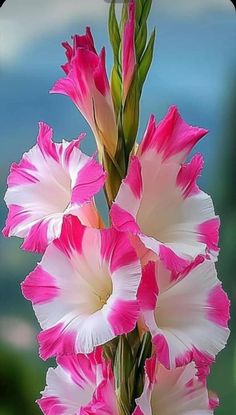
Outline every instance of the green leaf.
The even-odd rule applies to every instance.
[[[101,162],[104,168],[104,170],[108,172],[107,179],[104,186],[104,190],[107,201],[109,207],[111,207],[112,202],[115,200],[117,194],[120,187],[121,181],[123,177],[120,167],[115,160],[110,157],[105,148],[103,148],[103,149],[99,151],[99,155],[101,158]],[[102,158],[101,156],[102,153]]]
[[[133,364],[134,360],[132,354],[131,348],[127,339],[125,335],[123,335],[119,337],[119,341],[117,347],[114,366],[114,371],[116,374],[116,379],[117,383],[116,384],[118,388],[123,384],[125,383],[124,380],[127,379],[130,374],[133,367]]]
[[[139,65],[139,81],[140,93],[141,93],[143,86],[144,83],[151,65],[153,57],[154,46],[155,40],[155,29],[154,29],[150,38],[148,44],[144,53],[142,57],[141,61]]]
[[[138,30],[139,28],[140,20],[142,15],[143,7],[142,0],[136,0],[136,25]]]
[[[119,62],[119,52],[121,41],[120,33],[115,11],[115,4],[114,0],[112,0],[109,11],[109,16],[108,25],[110,41],[111,43],[114,55],[115,61]]]
[[[134,400],[134,390],[136,389],[137,375],[137,368],[136,361],[132,369],[129,377],[127,380],[127,384],[129,400],[131,406],[132,412],[133,414],[134,406],[133,408]]]
[[[112,340],[108,342],[103,345],[103,353],[105,358],[109,360],[111,360],[112,363],[114,363],[115,356],[117,348],[118,340],[118,338],[117,337]]]
[[[112,70],[111,79],[111,89],[114,107],[115,109],[116,116],[118,116],[121,107],[122,93],[122,82],[120,74],[118,72],[117,66],[114,66]]]
[[[151,340],[151,336],[149,332],[148,332],[144,334],[140,348],[138,363],[138,367],[141,368],[143,368],[146,360],[148,358],[151,356],[152,344]]]
[[[129,155],[133,148],[135,141],[138,129],[139,119],[139,98],[140,100],[139,82],[137,68],[135,68],[133,80],[131,84],[124,104],[123,113],[123,130],[126,147],[126,154]]]
[[[131,405],[129,392],[128,381],[134,365],[134,360],[130,346],[125,335],[119,336],[119,340],[114,363],[114,372],[116,392],[118,403],[120,410],[121,415],[130,415],[130,407]]]
[[[139,23],[141,27],[145,22],[146,24],[151,8],[152,4],[152,0],[142,0],[143,5],[142,6],[142,14],[140,19],[140,23]]]
[[[134,330],[127,334],[127,339],[129,343],[131,346],[132,352],[135,359],[137,354],[139,347],[140,349],[140,339],[139,332],[137,326],[136,326]]]
[[[123,33],[125,23],[126,23],[128,16],[128,3],[129,2],[125,1],[123,3],[121,15],[120,26],[120,33]]]
[[[145,22],[140,28],[136,36],[135,42],[136,48],[136,58],[138,63],[139,63],[144,50],[146,45],[147,39],[147,25]]]
[[[139,350],[137,354],[137,359],[136,368],[137,366],[136,375],[136,380],[133,398],[134,400],[140,396],[142,394],[144,385],[144,377],[145,373],[144,370],[145,362],[147,358],[150,358],[152,350],[152,346],[151,337],[150,333],[145,333],[142,340]]]

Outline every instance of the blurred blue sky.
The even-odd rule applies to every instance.
[[[66,0],[55,0],[36,2],[29,0],[7,0],[0,11],[1,43],[0,51],[1,135],[6,143],[0,155],[0,161],[4,171],[9,163],[20,158],[21,154],[34,144],[38,121],[43,120],[51,124],[55,131],[56,140],[62,137],[71,138],[77,136],[81,130],[88,132],[86,148],[91,151],[93,140],[89,129],[78,112],[67,98],[62,96],[49,96],[48,91],[56,79],[62,75],[60,64],[64,62],[63,50],[60,46],[61,41],[69,39],[71,34],[84,31],[86,25],[91,24],[98,50],[103,44],[107,45],[106,17],[109,5],[103,0]],[[140,130],[144,129],[151,111],[159,118],[163,116],[170,104],[177,104],[187,121],[210,129],[209,137],[198,148],[206,154],[208,168],[210,168],[224,134],[223,122],[226,105],[230,91],[236,64],[236,51],[235,46],[236,36],[235,13],[229,0],[177,0],[173,3],[169,0],[155,0],[149,28],[157,27],[157,39],[154,62],[143,94]],[[111,52],[108,46],[107,51],[108,69],[111,65]]]

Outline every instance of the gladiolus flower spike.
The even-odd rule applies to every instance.
[[[215,264],[218,258],[219,218],[216,214],[211,197],[198,187],[198,179],[203,168],[203,156],[196,153],[187,161],[197,142],[207,134],[207,130],[189,125],[182,118],[176,106],[170,107],[164,119],[158,123],[152,114],[140,144],[136,142],[139,123],[139,108],[142,89],[152,61],[154,46],[155,30],[148,40],[147,23],[152,0],[131,0],[124,2],[119,23],[114,0],[110,4],[108,27],[114,59],[110,83],[107,75],[104,48],[98,53],[89,26],[84,35],[73,35],[71,44],[63,41],[67,62],[62,66],[65,76],[56,82],[51,92],[67,95],[83,115],[92,129],[98,148],[97,154],[89,156],[81,151],[80,144],[85,134],[72,141],[54,142],[52,128],[41,121],[36,144],[22,158],[19,163],[13,163],[8,178],[5,199],[9,211],[3,233],[6,237],[15,236],[24,239],[22,249],[42,254],[42,259],[21,284],[23,296],[30,300],[41,328],[37,336],[41,359],[56,358],[57,367],[48,369],[45,388],[37,402],[44,415],[186,415],[192,413],[212,415],[219,402],[217,395],[207,390],[207,378],[218,353],[225,347],[228,338],[229,300],[217,275]],[[95,196],[104,188],[109,212],[110,225],[106,228],[95,202]]]

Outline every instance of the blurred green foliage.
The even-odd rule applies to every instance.
[[[235,116],[236,110],[235,82],[232,86],[231,90],[234,94],[226,108],[225,115],[225,135],[222,140],[219,159],[215,161],[215,176],[211,178],[212,184],[212,190],[216,211],[220,216],[221,221],[220,244],[221,250],[219,260],[217,266],[219,277],[223,281],[223,286],[229,296],[231,303],[231,318],[230,322],[231,334],[226,348],[220,354],[212,368],[212,372],[209,384],[211,388],[219,394],[220,400],[220,406],[215,413],[221,415],[236,414],[236,367],[235,354],[236,338],[235,334],[236,312],[236,292],[235,249],[236,243],[235,239],[236,235],[236,194],[235,190],[236,168],[236,120]]]
[[[40,396],[40,391],[44,388],[45,382],[46,365],[42,363],[33,356],[11,348],[2,346],[0,349],[0,377],[1,381],[0,390],[0,415],[39,415],[41,412],[35,402]]]

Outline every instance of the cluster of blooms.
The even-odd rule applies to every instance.
[[[117,195],[110,208],[111,227],[105,228],[93,198],[104,186],[109,175],[95,157],[88,157],[79,148],[84,135],[71,142],[53,143],[51,127],[40,122],[37,143],[19,162],[12,165],[8,180],[8,188],[5,198],[9,211],[3,235],[24,238],[23,248],[29,251],[43,253],[42,260],[22,284],[23,295],[32,302],[35,313],[42,329],[38,336],[41,359],[56,357],[58,366],[48,371],[46,387],[38,404],[45,415],[89,415],[96,414],[107,415],[126,414],[121,404],[122,399],[121,387],[128,379],[118,377],[116,363],[105,352],[105,347],[134,331],[138,334],[141,344],[146,332],[150,333],[151,350],[143,366],[143,385],[141,393],[135,395],[130,407],[130,414],[139,415],[212,414],[218,400],[214,394],[207,391],[206,382],[210,367],[218,352],[224,348],[228,337],[229,301],[218,280],[215,265],[218,253],[218,237],[219,219],[215,214],[211,198],[198,188],[197,181],[203,166],[203,157],[197,153],[187,164],[186,159],[194,146],[208,131],[190,126],[183,121],[176,107],[171,107],[163,120],[158,124],[152,115],[141,143],[135,148],[129,162],[128,173],[122,181]],[[104,49],[97,55],[91,32],[87,27],[85,36],[73,36],[73,45],[65,43],[67,62],[63,67],[66,76],[54,85],[52,92],[68,95],[88,121],[96,138],[99,152],[114,159],[118,140],[118,129],[111,88],[106,74]],[[127,20],[123,30],[123,102],[128,95],[134,73],[134,60],[135,2],[130,0]]]

